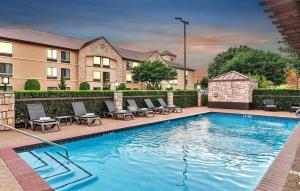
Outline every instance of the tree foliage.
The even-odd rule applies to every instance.
[[[265,76],[256,74],[257,75],[249,75],[254,79],[256,79],[258,83],[258,87],[261,88],[271,88],[273,85],[272,81],[267,80]]]
[[[134,67],[133,71],[132,72],[132,76],[133,80],[146,83],[147,87],[147,89],[152,89],[156,90],[161,89],[161,82],[164,81],[168,81],[173,80],[177,78],[177,71],[166,64],[160,61],[152,61],[154,62],[149,61],[145,61],[139,66]]]
[[[111,88],[111,84],[108,82],[103,82],[103,90],[110,90]]]
[[[30,79],[26,80],[24,88],[26,90],[40,90],[40,84],[38,80],[34,79]]]
[[[126,90],[127,89],[125,83],[120,83],[118,87],[118,90]]]
[[[200,82],[200,85],[202,89],[204,89],[208,87],[208,78],[207,77],[203,77]]]
[[[88,82],[81,82],[79,88],[79,90],[90,90],[90,86]]]
[[[227,51],[223,53],[218,55],[214,60],[214,62],[209,65],[209,70],[208,70],[210,78],[233,70],[245,74],[256,75],[260,75],[265,77],[268,81],[272,81],[276,85],[283,84],[286,78],[285,74],[285,70],[288,63],[286,59],[279,54],[271,52],[268,52],[256,49],[250,48],[246,46],[242,46],[237,48],[231,48]]]
[[[65,79],[63,77],[62,79],[61,77],[60,82],[58,85],[58,89],[61,90],[66,90],[67,88],[67,84]]]

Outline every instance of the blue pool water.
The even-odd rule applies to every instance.
[[[213,113],[181,119],[121,132],[64,144],[69,149],[71,162],[67,161],[60,150],[52,147],[19,153],[22,158],[41,176],[48,182],[50,186],[59,190],[69,190],[92,191],[96,190],[113,191],[215,191],[248,191],[253,190],[281,148],[296,125],[298,121],[290,119]]]

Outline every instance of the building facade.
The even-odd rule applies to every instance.
[[[176,55],[168,51],[160,53],[157,51],[141,52],[122,48],[112,45],[103,37],[88,41],[78,39],[32,29],[16,28],[0,28],[0,76],[10,76],[10,83],[7,89],[19,90],[23,90],[26,79],[37,79],[41,85],[41,90],[56,90],[62,77],[66,80],[68,89],[73,90],[77,90],[80,83],[85,81],[89,83],[92,90],[98,90],[103,89],[104,84],[111,84],[111,89],[114,89],[114,82],[125,83],[128,89],[145,89],[144,84],[133,81],[131,72],[134,67],[139,65],[146,60],[159,60],[176,69],[178,74],[178,78],[169,82],[163,82],[164,87],[170,86],[176,89],[184,89],[184,67],[180,64],[176,63]],[[187,89],[193,89],[194,77],[194,70],[187,67]]]

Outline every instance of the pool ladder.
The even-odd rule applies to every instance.
[[[69,161],[69,152],[67,148],[63,146],[53,142],[40,137],[34,135],[21,130],[20,130],[8,125],[0,123],[0,126],[4,126],[2,127],[7,128],[9,129],[17,132],[32,138],[42,142],[59,148],[63,150],[64,150],[65,154],[65,156]]]

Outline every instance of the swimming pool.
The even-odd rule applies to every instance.
[[[130,191],[152,191],[156,190],[189,191],[210,191],[214,190],[223,191],[229,191],[253,190],[299,121],[291,119],[243,115],[214,113],[208,113],[200,115],[161,123],[130,130],[63,144],[69,149],[71,162],[67,161],[57,148],[50,147],[19,153],[22,158],[42,177],[46,180],[51,187],[60,190],[72,190],[89,191],[94,190],[117,191],[123,190]]]

